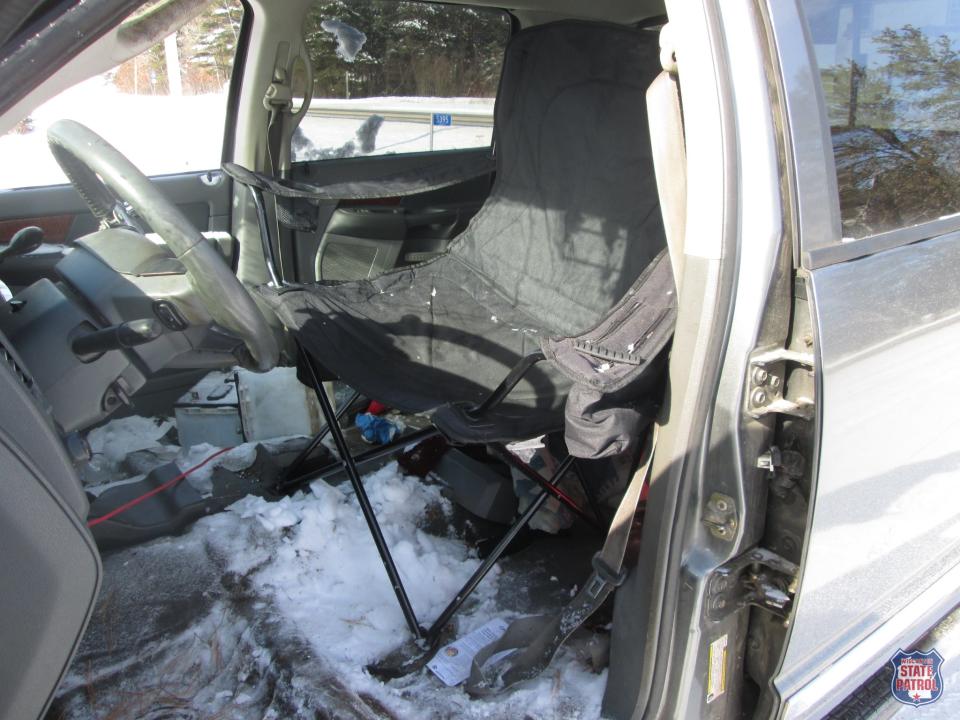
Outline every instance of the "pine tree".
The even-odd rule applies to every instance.
[[[179,34],[181,49],[181,57],[189,57],[190,72],[194,84],[202,83],[208,86],[203,91],[215,91],[224,87],[229,80],[238,40],[243,11],[241,6],[233,0],[215,0],[206,11],[182,28]],[[195,87],[195,92],[201,90]]]
[[[503,52],[509,33],[509,23],[501,12],[414,2],[399,2],[326,0],[315,4],[309,12],[305,25],[305,38],[313,64],[316,97],[345,97],[345,75],[349,72],[352,97],[399,96],[464,96],[491,97],[495,94]],[[355,27],[367,36],[366,44],[352,63],[336,55],[336,39],[321,28],[321,22],[334,18]]]
[[[185,25],[177,33],[177,38],[184,91],[188,94],[215,93],[221,91],[229,81],[244,10],[237,0],[214,0],[203,12]],[[112,80],[122,91],[140,94],[165,94],[169,92],[162,40],[139,55],[116,68],[111,75]]]

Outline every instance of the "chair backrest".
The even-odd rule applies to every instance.
[[[565,21],[521,30],[508,45],[495,114],[497,175],[488,201],[451,248],[451,253],[486,276],[505,296],[557,333],[575,334],[593,326],[619,301],[665,244],[650,142],[644,93],[660,70],[657,32],[606,24]]]

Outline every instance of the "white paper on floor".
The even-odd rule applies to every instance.
[[[441,648],[427,665],[430,670],[448,686],[455,686],[463,682],[469,677],[473,660],[477,653],[486,646],[500,639],[506,631],[508,624],[504,619],[495,618],[463,637]]]

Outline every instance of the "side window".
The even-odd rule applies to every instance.
[[[292,141],[292,157],[294,161],[471,148],[489,146],[492,136],[493,108],[505,47],[511,31],[509,16],[502,11],[454,5],[386,0],[358,0],[350,3],[339,1],[316,2],[309,11],[303,28],[314,76],[313,100]]]
[[[98,75],[69,88],[34,110],[11,131],[0,138],[0,189],[54,185],[68,182],[47,148],[46,128],[58,119],[73,119],[91,128],[122,152],[148,176],[215,169],[221,164],[227,93],[243,11],[239,0],[216,0],[199,15],[170,37],[102,75]]]
[[[890,0],[803,0],[826,100],[836,162],[844,238],[854,239],[918,224],[960,212],[960,2],[953,0],[896,1]]]

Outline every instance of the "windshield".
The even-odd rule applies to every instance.
[[[220,163],[228,87],[244,9],[237,0],[215,0],[189,22],[127,61],[68,88],[22,117],[12,130],[0,137],[0,189],[64,184],[68,181],[46,147],[46,129],[54,121],[67,118],[84,124],[107,139],[149,175],[216,169]],[[137,24],[129,23],[121,31]]]

